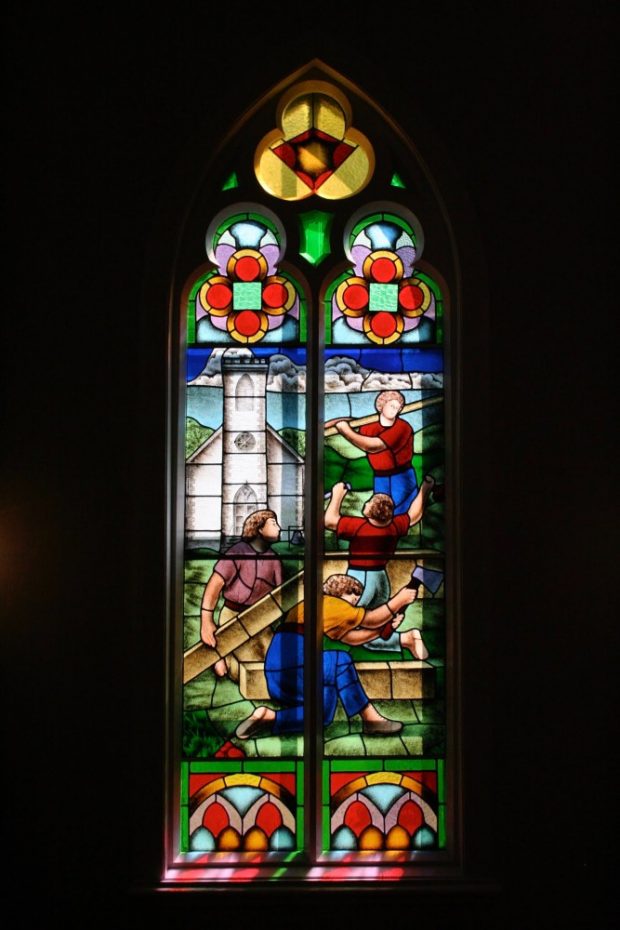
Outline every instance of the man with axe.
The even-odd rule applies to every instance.
[[[324,518],[325,528],[335,531],[338,539],[349,540],[350,561],[347,575],[356,578],[364,588],[357,604],[367,609],[372,609],[388,600],[390,596],[390,584],[386,569],[387,563],[394,553],[398,542],[422,517],[425,505],[435,483],[431,476],[426,476],[419,492],[410,505],[406,514],[395,514],[393,501],[388,495],[380,493],[372,495],[363,508],[361,517],[341,516],[341,507],[348,490],[345,482],[338,482],[334,485]],[[367,649],[385,651],[399,651],[403,645],[418,659],[425,659],[429,655],[419,630],[415,629],[399,635],[388,623],[376,639],[366,640],[364,644]],[[411,587],[417,588],[412,577]],[[421,579],[417,579],[419,584],[425,582]]]

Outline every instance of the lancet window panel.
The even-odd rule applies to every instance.
[[[458,857],[458,756],[454,579],[455,527],[449,505],[454,469],[450,438],[456,404],[451,383],[451,293],[456,268],[448,222],[429,176],[411,144],[371,101],[334,72],[315,61],[258,104],[237,130],[244,146],[224,145],[214,156],[200,184],[180,240],[177,277],[184,284],[175,298],[182,420],[177,535],[171,655],[172,709],[165,882],[408,879],[429,868],[449,867]]]

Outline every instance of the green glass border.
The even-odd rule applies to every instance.
[[[436,281],[428,274],[415,268],[412,275],[423,281],[431,290],[435,298],[436,328],[436,344],[442,344],[444,337],[444,312],[442,292]]]
[[[179,849],[180,853],[185,853],[189,852],[189,778],[190,770],[189,763],[185,762],[181,762],[180,779],[180,809],[179,813],[180,821]]]
[[[226,762],[225,760],[214,762],[189,762],[191,774],[216,774],[220,773],[224,774],[231,773],[235,773],[243,771],[243,762]]]
[[[277,273],[291,282],[295,288],[299,301],[299,317],[298,324],[299,328],[298,341],[304,348],[307,341],[307,301],[304,288],[301,285],[299,281],[293,273],[287,269],[279,268]]]
[[[438,759],[438,777],[437,794],[439,803],[441,804],[445,803],[446,799],[445,791],[446,789],[445,766],[445,761],[442,759]]]
[[[360,757],[354,762],[347,760],[334,760],[331,764],[331,771],[336,772],[355,772],[361,769],[370,772],[384,771],[384,760],[375,760],[364,757]]]
[[[386,771],[437,771],[437,760],[433,759],[432,760],[418,759],[410,756],[409,760],[401,759],[391,761]]]
[[[328,286],[324,295],[323,301],[324,307],[324,342],[325,346],[332,345],[332,300],[334,292],[341,283],[353,274],[353,269],[349,268],[337,276]]]
[[[447,842],[446,805],[440,803],[438,813],[438,827],[437,844],[439,849],[443,849],[446,848]]]
[[[285,760],[279,761],[266,759],[262,761],[248,761],[243,763],[244,771],[249,773],[272,772],[276,772],[287,773],[296,772],[296,762],[292,760]]]
[[[187,301],[187,306],[186,310],[187,316],[187,341],[188,347],[192,344],[196,344],[196,329],[197,325],[196,316],[196,298],[199,291],[203,284],[217,273],[216,269],[204,273],[198,277],[192,286]]]

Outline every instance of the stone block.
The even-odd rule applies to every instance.
[[[427,663],[422,661],[413,661],[383,662],[375,661],[373,662],[357,662],[356,666],[361,682],[370,700],[412,700],[422,698],[428,698],[434,696],[435,677],[435,669]]]
[[[409,662],[365,662],[355,663],[362,685],[370,700],[411,700],[434,697],[435,688],[435,668],[422,660]],[[239,687],[243,697],[253,700],[270,700],[262,661],[246,661],[239,659]],[[253,648],[253,644],[248,644],[243,650]],[[239,658],[239,649],[235,654]]]
[[[368,696],[371,700],[379,698],[390,699],[392,696],[392,689],[390,669],[388,663],[373,661],[371,662],[362,662],[356,663],[356,668],[362,685]]]
[[[269,700],[269,695],[264,670],[264,664],[261,662],[251,662],[247,663],[240,663],[239,668],[239,690],[244,698],[255,701],[260,701]]]
[[[405,662],[388,662],[390,668],[392,685],[392,695],[394,699],[407,699],[412,700],[422,698],[433,698],[435,693],[435,668],[426,662],[416,660]]]

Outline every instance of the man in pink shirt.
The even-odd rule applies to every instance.
[[[224,598],[224,603],[219,613],[217,625],[221,625],[261,599],[268,592],[282,584],[282,564],[271,546],[279,540],[281,528],[273,510],[259,510],[249,515],[243,524],[242,539],[231,546],[217,562],[204,590],[201,607],[201,639],[206,645],[215,647],[215,611],[221,594]],[[221,658],[215,665],[216,674],[221,677],[230,672],[232,678],[238,680],[238,662],[234,656],[231,662]],[[260,637],[266,635],[265,650],[269,641],[268,630],[254,638],[254,649],[260,648]]]

